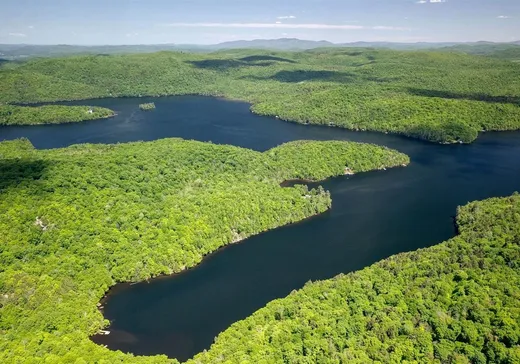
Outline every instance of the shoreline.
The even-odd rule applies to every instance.
[[[253,101],[244,98],[242,99],[224,95],[219,93],[181,93],[179,94],[151,95],[141,95],[101,96],[97,97],[81,98],[65,99],[50,101],[22,102],[6,102],[5,105],[22,106],[62,105],[65,103],[71,103],[92,100],[129,99],[160,98],[177,97],[207,97],[232,102],[236,102],[248,104],[250,112],[257,116],[273,118],[279,121],[307,126],[313,126],[342,129],[354,132],[359,132],[381,134],[388,134],[431,144],[446,145],[469,145],[474,143],[482,133],[512,131],[520,131],[520,127],[515,129],[504,129],[498,130],[488,129],[479,131],[476,138],[468,142],[463,142],[459,140],[449,141],[434,141],[409,135],[402,131],[396,131],[372,129],[360,128],[355,127],[349,128],[332,121],[326,124],[317,123],[309,121],[303,121],[293,120],[273,114],[263,114],[253,110],[256,105]],[[79,105],[63,105],[66,106],[81,106]],[[34,124],[37,125],[48,125],[46,124]],[[101,120],[106,118],[96,119]]]
[[[324,215],[330,212],[332,208],[332,204],[325,211],[311,215],[301,220],[275,227],[246,237],[237,241],[232,241],[220,247],[213,251],[203,255],[199,263],[191,267],[184,267],[181,271],[168,274],[163,274],[140,281],[134,282],[119,282],[109,288],[96,305],[98,310],[102,313],[104,320],[104,308],[113,295],[125,290],[134,285],[150,284],[152,280],[156,281],[169,279],[173,279],[199,267],[204,264],[206,260],[230,247],[247,242],[250,239],[278,229],[301,224]],[[111,323],[104,327],[98,332],[89,336],[90,340],[99,345],[93,338],[107,336],[101,332],[111,331]],[[338,178],[348,178],[354,175],[343,175],[334,176],[318,181],[307,181],[307,183],[319,183]],[[392,167],[385,167],[386,169],[376,169],[366,172],[356,173],[356,175],[371,172],[382,171],[388,169],[401,168],[407,167],[408,165],[399,165]],[[282,184],[306,180],[293,179],[284,181],[279,184],[281,188],[289,188],[293,186],[282,186]]]
[[[92,121],[96,121],[109,119],[117,116],[119,115],[115,112],[111,110],[113,114],[96,118],[85,119],[76,121],[50,122],[35,123],[13,124],[0,124],[0,128],[5,127],[28,127],[39,126],[58,125],[69,124],[82,123]],[[19,107],[23,107],[25,106],[21,106]]]

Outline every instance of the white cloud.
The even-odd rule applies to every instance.
[[[36,28],[32,25],[29,25],[28,27],[29,29],[33,29]]]
[[[276,23],[176,23],[162,24],[162,26],[170,27],[189,28],[198,28],[196,27],[205,28],[264,28],[287,29],[305,29],[328,30],[386,30],[405,31],[409,31],[410,28],[387,26],[372,26],[350,25],[324,24],[314,24],[310,23],[294,24],[287,24],[278,22]]]
[[[435,3],[444,3],[448,1],[446,0],[420,0],[416,1],[416,4],[420,4]]]
[[[396,27],[390,26],[373,26],[375,27],[370,27],[370,29],[377,30],[409,30],[411,29],[405,28]]]
[[[280,16],[276,18],[278,19],[296,19],[296,16],[292,15],[288,15],[290,16]]]
[[[499,19],[508,19],[512,17],[509,16],[501,15],[496,17]]]
[[[139,35],[140,34],[136,32],[134,33],[128,33],[127,32],[126,37],[134,37]]]
[[[7,34],[12,37],[27,37],[27,35],[23,33],[16,33],[15,32]]]

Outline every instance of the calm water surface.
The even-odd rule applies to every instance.
[[[109,107],[119,114],[113,119],[74,124],[22,127],[0,127],[0,140],[27,136],[37,148],[56,148],[78,143],[110,143],[176,137],[236,145],[262,151],[288,141],[303,139],[364,141],[388,146],[409,154],[413,163],[408,167],[332,179],[320,184],[332,192],[333,208],[326,213],[301,223],[277,229],[251,238],[240,244],[230,246],[210,256],[196,268],[175,276],[132,285],[118,285],[109,296],[104,309],[105,317],[112,321],[111,335],[93,337],[95,341],[111,348],[144,355],[163,354],[184,360],[209,347],[217,335],[233,323],[246,317],[273,299],[283,297],[309,280],[325,279],[362,268],[391,255],[437,244],[453,236],[455,232],[453,222],[457,206],[475,200],[496,196],[505,196],[520,190],[520,132],[483,134],[473,145],[442,146],[384,134],[350,132],[338,129],[298,125],[252,115],[247,104],[200,97],[174,97],[154,99],[113,99],[93,100],[73,103]],[[152,101],[158,106],[155,111],[141,112],[137,104]]]

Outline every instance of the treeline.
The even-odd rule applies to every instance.
[[[310,190],[304,186],[280,188],[282,180],[302,177],[319,179],[341,174],[346,165],[358,171],[408,164],[408,157],[395,151],[373,145],[344,142],[303,142],[289,143],[264,153],[235,147],[175,139],[110,145],[78,145],[63,149],[35,150],[28,140],[0,142],[0,256],[0,363],[74,362],[78,363],[93,362],[105,363],[122,362],[158,363],[168,361],[165,357],[138,358],[98,346],[88,338],[108,324],[95,306],[110,287],[119,282],[138,281],[159,275],[175,273],[198,264],[206,254],[234,241],[323,212],[331,206],[330,194],[321,188]]]
[[[352,173],[365,172],[376,169],[383,169],[389,166],[407,166],[411,160],[405,155],[385,147],[376,147],[370,144],[348,143],[341,141],[297,141],[287,143],[266,152],[268,156],[278,164],[284,173],[280,178],[285,180],[298,179],[310,181],[317,181],[336,176]]]
[[[106,118],[110,117],[114,115],[113,111],[105,108],[82,106],[72,106],[50,105],[35,107],[4,105],[0,105],[0,125],[27,125],[50,124],[56,124],[92,120]]]
[[[333,48],[298,52],[275,52],[246,50],[199,54],[164,52],[152,54],[71,57],[59,59],[38,59],[0,70],[0,103],[31,102],[129,96],[154,96],[192,94],[222,96],[251,102],[256,113],[295,122],[331,125],[350,129],[398,133],[435,142],[472,142],[481,130],[511,130],[520,128],[520,85],[516,81],[520,76],[520,69],[516,63],[484,57],[467,55],[454,52],[424,51],[404,51],[344,48]]]
[[[459,209],[457,219],[460,235],[449,241],[434,247],[391,257],[361,271],[320,282],[309,283],[302,289],[285,298],[274,301],[248,318],[235,324],[219,336],[209,351],[199,354],[190,363],[399,363],[520,363],[520,194],[511,197],[472,203]]]

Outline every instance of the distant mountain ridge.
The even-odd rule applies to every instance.
[[[46,57],[79,54],[114,54],[137,53],[149,53],[163,51],[209,52],[230,49],[258,49],[271,50],[300,51],[318,48],[344,47],[385,48],[399,50],[441,49],[446,50],[461,51],[474,54],[488,54],[498,49],[502,50],[512,48],[516,53],[516,47],[520,47],[520,40],[509,43],[496,43],[483,41],[475,42],[447,42],[431,43],[427,42],[407,43],[385,42],[368,42],[362,41],[347,43],[333,43],[324,40],[320,41],[303,40],[295,38],[282,38],[276,39],[239,40],[210,45],[180,44],[136,45],[101,45],[97,46],[59,45],[0,44],[0,59],[15,60],[30,57]]]
[[[223,49],[242,49],[246,48],[267,49],[297,50],[301,50],[325,47],[335,47],[339,46],[326,40],[318,41],[302,40],[295,38],[281,38],[279,39],[259,39],[247,41],[242,40],[226,42],[209,46],[207,47],[220,50]]]
[[[228,49],[262,49],[285,50],[304,50],[317,48],[340,47],[384,48],[395,49],[429,49],[442,48],[463,45],[469,46],[486,44],[489,45],[520,45],[520,41],[508,43],[498,43],[485,41],[471,42],[416,42],[412,43],[398,42],[375,42],[361,41],[345,43],[334,43],[323,40],[319,41],[303,40],[295,38],[281,38],[277,39],[272,39],[240,40],[221,43],[213,45],[178,45],[179,48],[186,48],[195,47],[201,49],[221,50]]]

